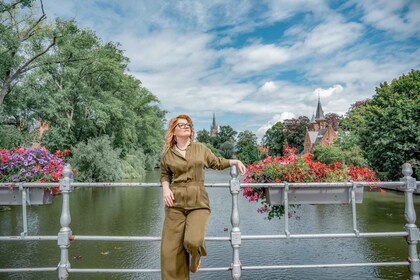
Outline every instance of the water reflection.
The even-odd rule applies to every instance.
[[[82,235],[160,236],[163,217],[163,207],[160,188],[116,188],[104,189],[80,188],[73,193],[70,198],[72,221],[70,225],[75,235]],[[253,265],[311,264],[334,263],[404,261],[408,255],[406,241],[402,238],[370,238],[356,239],[337,238],[330,239],[243,241],[240,250],[242,264],[246,266]],[[73,268],[159,268],[159,242],[146,242],[74,241],[70,248],[70,261]],[[365,191],[364,204],[357,205],[358,227],[361,232],[388,231],[402,231],[405,223],[404,216],[404,198],[402,194],[390,192],[382,193]],[[409,278],[407,267],[392,267],[382,268],[367,267],[361,268],[290,269],[261,271],[242,271],[242,279],[405,279]],[[291,233],[334,233],[352,232],[351,206],[329,205],[306,205],[297,209],[300,220],[293,217],[288,221]],[[56,266],[59,260],[59,250],[55,241],[42,241],[38,242],[0,242],[0,267],[37,267]],[[29,235],[56,235],[60,228],[61,198],[56,198],[52,205],[28,207]],[[214,188],[208,190],[212,207],[207,236],[229,236],[230,225],[231,197],[227,189]],[[249,203],[241,197],[239,201],[242,235],[267,234],[280,234],[284,232],[284,221],[267,221],[256,210],[259,205],[255,203]],[[229,242],[215,242],[209,241],[208,246],[209,256],[203,259],[203,267],[227,267],[231,264],[232,252]],[[2,235],[19,235],[22,230],[21,208],[17,206],[10,211],[0,212],[0,230]],[[70,279],[159,279],[159,274],[72,274]],[[0,274],[8,279],[57,279],[57,273],[35,273],[33,274]],[[192,275],[192,279],[230,279],[230,271],[210,273],[204,272]],[[207,175],[208,182],[227,182],[230,178],[228,171],[220,173],[211,171]],[[149,173],[145,181],[158,182],[159,172]],[[420,196],[415,196],[416,209],[420,209]]]

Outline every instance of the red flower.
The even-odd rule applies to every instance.
[[[5,154],[2,158],[2,162],[4,162],[4,163],[8,161],[8,156],[6,155]]]
[[[301,156],[297,153],[297,149],[286,146],[284,149],[284,156],[279,156],[275,157],[267,156],[264,160],[260,160],[257,164],[248,164],[247,175],[243,182],[248,183],[268,183],[273,182],[277,183],[285,181],[290,182],[343,182],[352,180],[355,181],[362,181],[375,182],[375,172],[367,168],[357,168],[353,166],[348,166],[343,162],[338,161],[329,165],[319,162],[313,161],[312,153]],[[246,188],[242,194],[250,201],[259,201],[264,207],[257,210],[262,213],[268,212],[268,217],[279,217],[284,214],[281,207],[271,207],[266,200],[264,189],[256,187],[257,188]],[[375,186],[369,186],[371,189]]]

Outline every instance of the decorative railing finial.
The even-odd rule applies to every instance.
[[[402,172],[405,178],[406,177],[411,177],[412,173],[413,175],[413,170],[411,164],[409,163],[404,163],[402,166]]]

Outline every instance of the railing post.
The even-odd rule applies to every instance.
[[[231,222],[232,226],[231,235],[231,245],[233,249],[232,264],[231,263],[232,275],[232,279],[240,279],[241,273],[241,264],[239,256],[239,251],[241,243],[241,232],[239,226],[240,221],[239,216],[238,200],[238,196],[240,189],[240,184],[238,178],[238,165],[233,165],[230,170],[230,174],[232,178],[230,181],[230,190],[232,197],[232,203]]]
[[[21,237],[23,237],[27,236],[28,229],[27,228],[27,193],[27,189],[24,188],[21,182],[19,185],[19,191],[21,192],[22,200],[22,210],[23,228],[23,232],[21,232]]]
[[[355,194],[357,186],[357,185],[353,180],[352,182],[352,187],[350,191],[351,197],[352,209],[353,227],[353,231],[356,235],[358,238],[360,235],[360,233],[358,229],[357,228],[357,223],[356,204],[356,199]]]
[[[412,166],[408,163],[404,163],[402,167],[402,172],[404,176],[401,180],[406,184],[401,188],[405,194],[405,217],[407,222],[405,228],[408,234],[407,239],[409,255],[409,260],[410,280],[420,280],[419,272],[420,274],[420,261],[418,257],[417,248],[417,244],[420,239],[420,235],[419,230],[415,223],[416,221],[416,214],[413,201],[413,193],[416,189],[416,179],[410,176],[413,174]]]
[[[290,238],[289,223],[289,215],[288,217],[289,211],[289,201],[288,197],[289,189],[289,183],[285,181],[284,184],[283,194],[284,200],[284,204],[285,222],[285,232],[286,238]]]
[[[66,164],[63,169],[63,179],[60,180],[60,185],[59,187],[62,194],[63,201],[62,206],[62,210],[60,220],[61,228],[58,234],[58,245],[61,251],[61,255],[60,262],[58,268],[58,275],[60,280],[68,279],[68,270],[70,266],[68,255],[68,249],[70,246],[70,238],[72,234],[71,230],[69,226],[71,222],[69,199],[70,193],[73,189],[71,184],[73,180],[73,173],[69,164]]]

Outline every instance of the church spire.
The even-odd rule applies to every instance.
[[[218,133],[218,131],[215,118],[215,113],[213,113],[213,119],[210,131],[210,136],[212,137],[216,137]]]
[[[323,120],[325,119],[324,115],[324,112],[321,105],[319,93],[318,96],[318,102],[316,111],[315,120]]]

